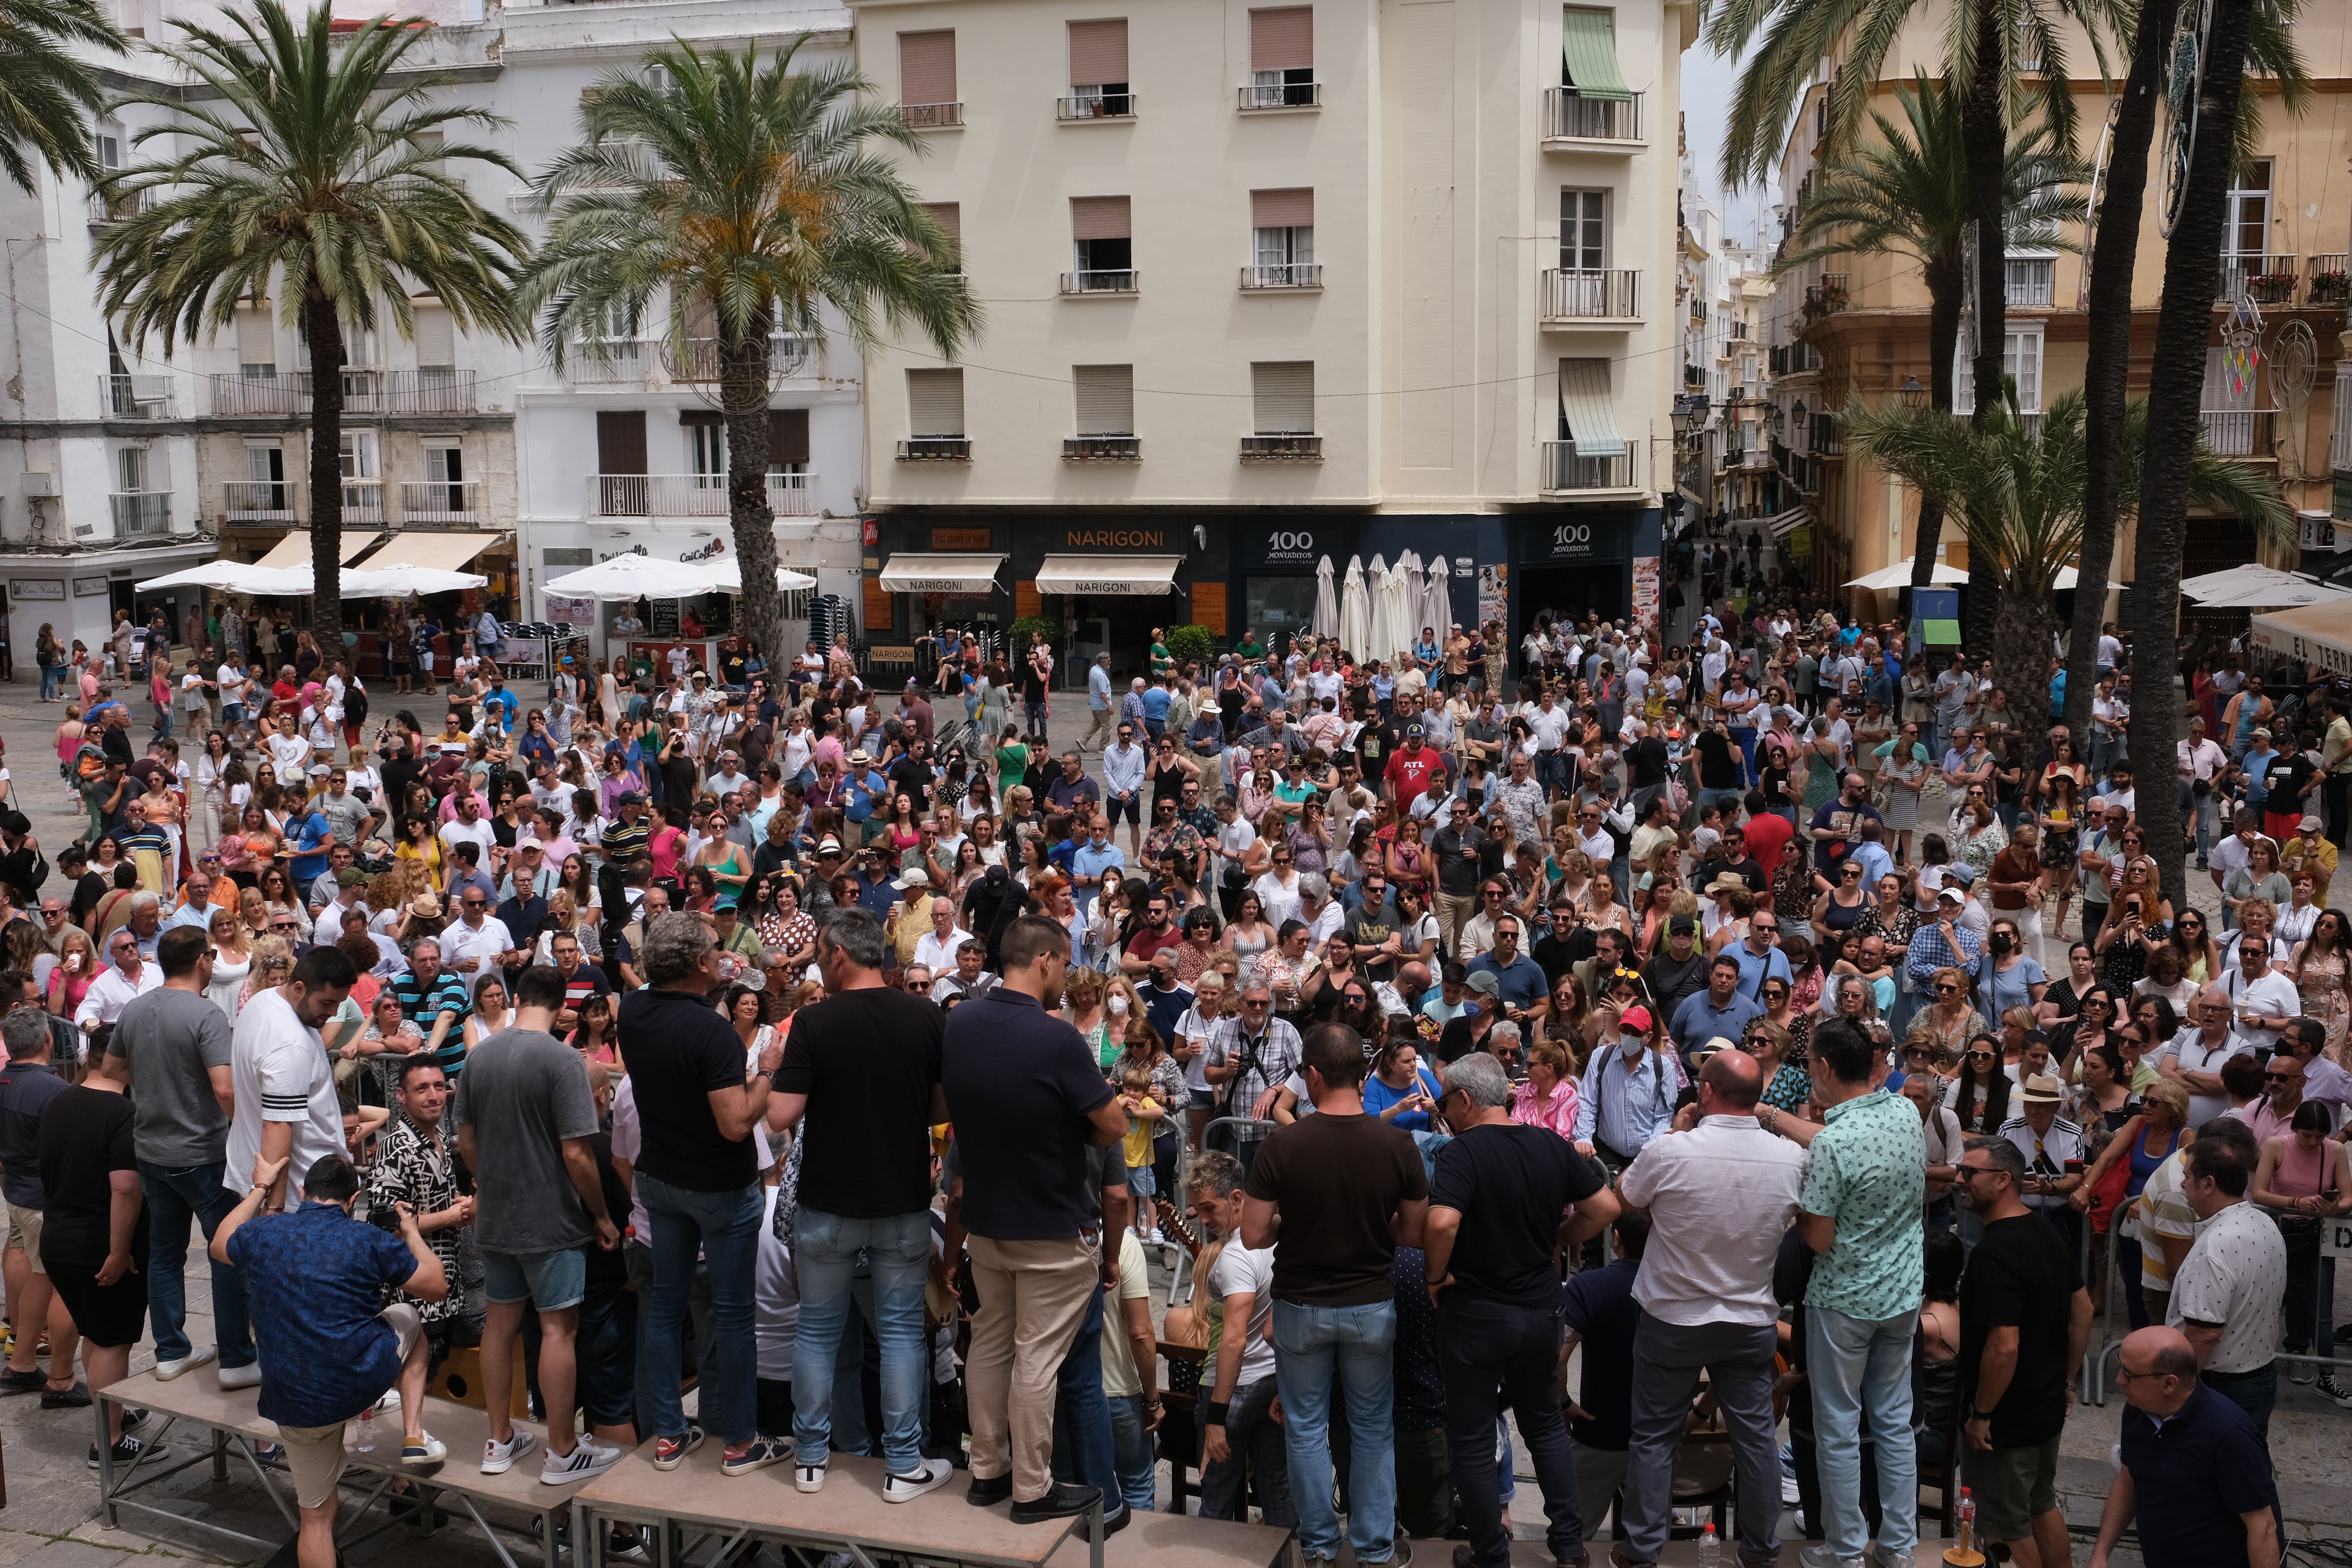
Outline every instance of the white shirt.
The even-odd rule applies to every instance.
[[[444,931],[440,939],[446,966],[474,980],[495,965],[502,953],[513,950],[516,944],[503,922],[494,916],[486,917],[478,930],[461,919]],[[469,966],[467,959],[480,959],[481,964]]]
[[[2083,1159],[2084,1152],[2081,1126],[2063,1117],[2054,1115],[2048,1131],[2037,1137],[2030,1123],[2021,1115],[2005,1121],[1999,1131],[2017,1147],[2027,1163],[2029,1174],[2056,1179],[2064,1177],[2068,1162]],[[2032,1193],[2021,1199],[2031,1208],[2063,1208],[2069,1202],[2067,1196]]]
[[[479,868],[487,872],[490,869],[492,847],[496,845],[495,834],[488,822],[478,815],[470,825],[456,818],[441,826],[437,835],[445,846],[452,847],[461,842],[474,843],[480,850]]]
[[[2208,1362],[2208,1371],[2226,1373],[2255,1371],[2273,1362],[2283,1332],[2287,1266],[2284,1238],[2271,1217],[2250,1203],[2237,1201],[2200,1223],[2195,1240],[2176,1275],[2167,1310],[2167,1324],[2178,1330],[2188,1321],[2221,1325],[2221,1338]]]
[[[1286,887],[1275,870],[1270,869],[1259,877],[1252,886],[1261,900],[1265,921],[1277,929],[1286,921],[1301,917],[1301,900],[1297,889],[1299,879],[1295,868]]]
[[[124,1006],[136,996],[159,988],[163,982],[161,968],[151,956],[142,963],[140,979],[136,984],[126,979],[118,968],[110,966],[100,970],[93,979],[73,1017],[77,1026],[116,1023]]]
[[[917,965],[929,969],[936,974],[950,973],[956,969],[956,955],[962,943],[972,939],[972,934],[952,926],[944,939],[935,932],[928,932],[918,940],[912,962]]]
[[[2225,1035],[2220,1045],[2208,1048],[2201,1027],[2191,1026],[2185,1028],[2153,1058],[2159,1064],[2167,1057],[2176,1059],[2183,1071],[2218,1074],[2222,1064],[2232,1057],[2252,1053],[2252,1045],[2233,1032]],[[2229,1107],[2226,1095],[2190,1093],[2189,1127],[2195,1128],[2221,1114]]]
[[[311,743],[299,734],[290,736],[274,732],[266,739],[265,749],[269,752],[281,783],[300,778],[307,768],[311,755]]]
[[[2273,968],[2252,981],[2244,979],[2242,971],[2228,972],[2224,985],[2231,1000],[2233,1012],[2232,1036],[2251,1050],[2274,1049],[2280,1035],[2278,1029],[2253,1027],[2245,1023],[2244,1015],[2250,1011],[2267,1017],[2293,1017],[2301,1015],[2302,1006],[2295,986],[2284,974]]]
[[[292,1124],[292,1159],[288,1168],[289,1203],[318,1160],[343,1153],[341,1119],[333,1075],[333,1063],[318,1031],[304,1024],[277,988],[257,991],[240,1012],[234,1026],[231,1061],[236,1109],[227,1142],[224,1185],[241,1194],[248,1190],[266,1121]]]
[[[1798,1208],[1806,1161],[1804,1151],[1762,1128],[1751,1116],[1705,1116],[1692,1131],[1655,1137],[1626,1168],[1619,1183],[1624,1203],[1650,1210],[1654,1228],[1633,1293],[1644,1310],[1668,1323],[1687,1327],[1714,1321],[1760,1327],[1775,1322],[1779,1312],[1771,1289],[1773,1265],[1782,1236]]]

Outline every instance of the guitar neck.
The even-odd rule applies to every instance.
[[[1203,1245],[1197,1232],[1169,1199],[1158,1199],[1154,1205],[1163,1232],[1175,1237],[1189,1257],[1197,1259]]]

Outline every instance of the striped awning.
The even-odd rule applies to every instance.
[[[1562,416],[1578,458],[1622,458],[1631,450],[1615,426],[1610,397],[1606,360],[1562,360],[1559,368],[1559,390]]]
[[[292,532],[279,540],[256,564],[272,568],[310,568],[312,563],[310,534],[306,531]],[[340,539],[341,564],[349,566],[382,536],[376,530],[362,529],[344,532]]]
[[[1809,509],[1797,507],[1763,520],[1763,525],[1769,536],[1777,540],[1784,537],[1798,528],[1807,526],[1811,521]]]
[[[1619,67],[1613,34],[1613,13],[1603,10],[1563,9],[1563,52],[1568,79],[1580,98],[1627,101],[1633,96],[1623,80]]]

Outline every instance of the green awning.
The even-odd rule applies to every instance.
[[[1627,101],[1633,96],[1622,79],[1615,49],[1612,12],[1568,8],[1563,12],[1563,49],[1568,80],[1579,95],[1586,99]]]
[[[1923,641],[1928,645],[1948,646],[1958,646],[1962,640],[1959,624],[1957,619],[1930,619],[1923,620]]]

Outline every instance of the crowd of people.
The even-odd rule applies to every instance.
[[[1554,1561],[1580,1564],[1615,1505],[1614,1563],[1658,1560],[1685,1432],[1716,1429],[1735,1457],[1741,1561],[1778,1560],[1785,1417],[1809,1565],[1910,1561],[1920,1479],[1967,1479],[1985,1533],[2029,1566],[2066,1559],[2054,1466],[2099,1290],[2126,1302],[2127,1396],[2155,1422],[2193,1414],[2221,1475],[2125,1434],[2147,1562],[2275,1563],[2265,1442],[2281,1373],[2345,1405],[2319,1221],[2352,1209],[2344,1144],[2347,926],[2325,905],[2336,855],[2320,816],[2248,809],[2242,779],[2326,800],[2263,760],[2270,701],[2247,679],[2210,726],[2247,743],[2184,742],[2182,787],[2227,806],[2207,859],[2222,913],[2174,906],[2137,826],[2128,748],[2012,705],[1975,660],[1912,656],[1900,633],[1784,604],[1701,612],[1686,645],[1631,625],[1541,620],[1511,657],[1497,626],[1433,628],[1384,663],[1312,637],[1183,663],[1159,635],[1124,692],[1097,668],[1080,745],[1047,742],[1048,646],[991,660],[969,639],[938,648],[936,677],[885,695],[814,644],[772,682],[764,667],[569,669],[521,694],[480,639],[373,708],[347,660],[289,664],[266,690],[194,679],[184,730],[134,749],[131,707],[100,680],[58,733],[62,784],[89,823],[50,868],[22,815],[0,816],[0,1167],[9,1207],[7,1387],[83,1405],[151,1332],[162,1379],[210,1362],[276,1421],[301,1506],[303,1568],[329,1568],[346,1421],[399,1422],[401,1468],[444,1465],[425,1391],[454,1345],[479,1343],[492,1474],[533,1458],[550,1485],[598,1474],[642,1441],[666,1470],[715,1436],[726,1476],[777,1466],[814,1492],[835,1451],[879,1455],[891,1502],[966,1478],[970,1500],[1027,1521],[1152,1509],[1176,1394],[1187,1398],[1202,1513],[1294,1526],[1308,1559],[1406,1563],[1419,1537],[1483,1568],[1506,1562],[1514,1440],[1532,1459]],[[209,1240],[215,1344],[190,1342],[184,1279],[192,1230]],[[2181,1527],[2209,1555],[2169,1556],[2147,1521],[2234,1504],[2234,1536]],[[1147,1269],[1182,1250],[1196,1287],[1155,1324]],[[545,1437],[507,1417],[519,1339]],[[2123,734],[2130,673],[2119,642],[2097,710]],[[116,1458],[144,1452],[135,1412],[117,1410]],[[2324,746],[2352,752],[2331,697]]]

